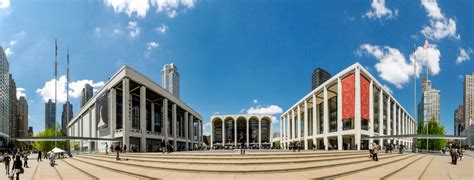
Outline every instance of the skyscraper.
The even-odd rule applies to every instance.
[[[12,76],[12,74],[9,74],[8,77],[9,101],[9,111],[10,115],[9,118],[10,124],[10,128],[9,132],[10,138],[16,138],[18,135],[18,126],[17,108],[16,89],[16,85],[15,81]]]
[[[175,64],[171,63],[172,64],[166,64],[163,66],[162,73],[162,85],[164,89],[165,89],[178,98],[180,97],[179,92],[179,88],[180,88],[179,84],[180,80],[179,79],[179,75],[178,70]]]
[[[420,109],[418,111],[419,122],[424,123],[434,118],[435,121],[439,122],[440,112],[440,90],[439,90],[432,88],[431,80],[428,80],[422,79],[423,86],[422,98],[419,105],[418,105]]]
[[[459,107],[455,110],[454,115],[454,135],[459,136],[464,129],[465,128],[464,123],[464,112],[463,114],[464,109],[463,105],[459,105]]]
[[[21,96],[18,100],[18,113],[17,111],[18,117],[18,127],[17,125],[18,133],[18,137],[27,137],[28,135],[28,104],[26,98],[23,96]]]
[[[318,67],[318,68],[315,69],[312,74],[312,88],[313,90],[317,88],[318,86],[322,84],[326,81],[330,79],[333,76],[330,73],[323,69]]]
[[[5,53],[2,46],[0,46],[0,135],[5,136],[9,136],[10,132],[9,133],[10,127],[10,107],[9,103],[10,97],[9,99],[10,94],[9,87],[9,64]]]
[[[81,97],[80,106],[81,108],[86,104],[84,103],[88,103],[86,102],[91,99],[93,95],[93,87],[89,84],[85,84],[85,85],[81,92]]]
[[[56,103],[52,102],[52,101],[50,98],[46,104],[45,102],[45,128],[54,128],[56,124],[55,119],[56,121],[56,107],[55,109]]]
[[[73,108],[72,104],[68,101],[63,105],[62,117],[61,118],[61,129],[66,130],[67,126],[67,123],[72,119],[73,115]],[[69,114],[68,112],[69,110]]]
[[[34,132],[33,134],[33,128],[31,125],[28,129],[28,137],[33,137]]]
[[[464,123],[465,127],[467,127],[471,125],[473,123],[474,119],[474,72],[470,75],[466,75],[464,81],[464,95],[463,99],[464,111]]]

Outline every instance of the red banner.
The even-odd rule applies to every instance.
[[[355,87],[354,82],[355,84],[355,78],[354,74],[352,74],[348,76],[341,80],[342,86],[342,119],[354,118],[355,95]]]
[[[369,116],[370,110],[369,112],[370,106],[370,98],[369,100],[370,94],[369,90],[370,86],[370,82],[365,77],[361,75],[360,78],[360,88],[361,106],[361,118],[364,119],[369,120]]]

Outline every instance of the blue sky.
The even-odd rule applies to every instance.
[[[356,62],[360,62],[379,80],[393,91],[394,96],[411,114],[413,110],[413,71],[411,59],[414,45],[419,48],[416,53],[422,71],[415,73],[419,76],[426,74],[425,69],[428,63],[434,88],[441,89],[441,120],[449,134],[453,134],[453,122],[454,110],[462,101],[462,76],[473,72],[474,26],[473,20],[474,1],[468,0],[446,1],[410,1],[392,0],[386,1],[291,1],[275,0],[243,1],[150,1],[146,0],[129,3],[120,1],[78,0],[68,1],[46,0],[16,1],[0,0],[0,42],[7,52],[11,70],[21,93],[26,95],[30,109],[30,124],[36,132],[44,130],[44,98],[53,97],[52,91],[54,60],[54,38],[58,38],[60,75],[65,74],[66,48],[70,49],[72,91],[70,98],[74,106],[74,112],[78,112],[78,92],[85,82],[92,83],[96,89],[124,64],[128,64],[161,84],[161,67],[167,63],[174,63],[178,66],[181,77],[181,99],[200,113],[207,125],[212,114],[231,114],[253,112],[275,113],[276,118],[311,90],[311,74],[314,68],[321,67],[334,74]],[[426,37],[431,47],[426,50],[421,49]],[[65,99],[64,93],[58,93],[60,101]],[[58,106],[58,118],[62,110],[62,106]],[[280,129],[277,122],[273,129]]]

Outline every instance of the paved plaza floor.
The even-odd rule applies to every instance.
[[[113,180],[124,179],[180,179],[187,180],[197,179],[210,180],[215,179],[236,180],[255,179],[259,180],[270,179],[294,180],[303,179],[425,179],[429,180],[436,179],[474,179],[474,157],[466,156],[456,165],[450,164],[450,156],[445,156],[407,153],[403,154],[394,153],[390,154],[380,153],[378,162],[370,160],[366,151],[304,151],[300,152],[280,151],[250,151],[244,156],[239,155],[239,151],[202,151],[198,152],[181,152],[169,154],[153,153],[131,153],[121,154],[121,161],[115,161],[115,154],[105,155],[101,153],[75,156],[71,158],[57,160],[56,166],[51,167],[46,159],[41,162],[36,162],[36,156],[32,155],[28,163],[30,167],[25,169],[25,173],[20,175],[20,179],[73,179],[109,179]],[[5,174],[4,165],[2,164],[0,179],[8,179]]]

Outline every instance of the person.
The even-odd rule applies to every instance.
[[[42,161],[42,152],[40,151],[38,152],[37,161]]]
[[[463,156],[464,150],[463,148],[460,148],[459,153],[459,158],[460,156],[459,160],[462,161],[463,160]]]
[[[240,146],[241,155],[245,155],[245,138],[243,134],[244,133],[241,133],[239,138]]]
[[[164,154],[166,150],[165,146],[166,148],[166,144],[165,141],[162,141],[161,145],[162,149],[162,154]]]
[[[108,155],[108,143],[106,141],[105,146],[105,154]]]
[[[24,155],[24,167],[28,168],[28,155],[26,152]]]
[[[115,146],[116,156],[116,160],[120,160],[119,155],[119,154],[121,150],[120,148],[120,144]]]
[[[49,154],[49,155],[50,164],[53,168],[55,164],[56,154],[52,151],[50,151]]]
[[[374,146],[373,147],[373,142],[371,143],[369,143],[369,158],[372,158],[373,154],[373,150]]]
[[[168,140],[166,140],[165,143],[165,148],[168,155],[170,152],[170,144]]]
[[[4,155],[4,159],[6,174],[9,175],[10,161],[11,159],[8,153],[5,153]]]
[[[22,173],[22,162],[20,158],[20,156],[16,156],[16,158],[14,162],[13,163],[12,169],[13,173],[12,175],[13,177],[16,172],[16,180],[19,180],[19,174]]]
[[[113,143],[112,145],[111,143],[110,148],[111,153],[113,153],[114,148],[113,147]]]
[[[123,153],[126,153],[127,149],[127,145],[125,143],[123,146]]]
[[[347,150],[351,150],[351,144],[349,143],[347,143]]]
[[[374,143],[373,156],[373,160],[378,161],[378,151],[380,150],[380,146],[378,145],[376,144],[378,143]]]

